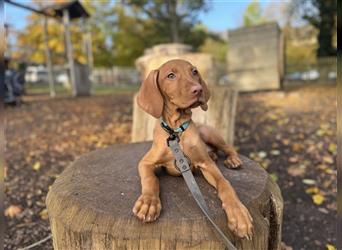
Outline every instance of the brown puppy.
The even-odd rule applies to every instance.
[[[153,70],[142,84],[138,96],[138,104],[143,110],[157,118],[162,117],[171,128],[177,128],[184,122],[191,119],[191,109],[200,106],[204,110],[208,110],[207,102],[210,96],[208,88],[195,67],[185,60],[171,60],[162,65],[159,69]],[[250,239],[253,231],[252,218],[248,210],[241,202],[229,182],[225,179],[213,160],[216,156],[212,151],[209,156],[207,145],[224,152],[227,156],[225,163],[228,167],[238,168],[242,163],[233,147],[226,144],[222,138],[213,128],[202,125],[195,125],[192,121],[189,126],[180,136],[180,145],[185,154],[191,159],[191,169],[199,168],[208,182],[217,189],[218,195],[222,202],[222,206],[228,216],[228,226],[236,235]],[[164,166],[170,175],[181,175],[174,163],[174,158],[171,151],[167,146],[166,141],[169,135],[162,128],[157,120],[154,132],[152,147],[141,160],[138,167],[141,179],[142,193],[134,205],[133,212],[137,217],[145,222],[150,222],[157,219],[161,210],[161,204],[159,196],[159,181],[155,174],[155,168]]]

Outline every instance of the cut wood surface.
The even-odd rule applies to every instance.
[[[77,160],[58,177],[48,193],[47,204],[55,249],[149,249],[224,249],[224,245],[218,239],[189,192],[182,177],[169,176],[162,170],[158,172],[161,188],[161,200],[163,208],[160,218],[156,222],[144,224],[135,217],[132,212],[133,205],[140,194],[140,181],[137,169],[138,162],[151,146],[150,142],[116,145],[95,151],[85,155]],[[255,231],[252,241],[238,239],[228,231],[226,216],[221,207],[221,203],[214,188],[208,184],[200,173],[195,173],[196,179],[207,202],[214,219],[235,245],[239,249],[254,249],[258,250],[279,249],[281,238],[281,231],[283,203],[279,188],[259,165],[245,157],[241,156],[243,161],[243,167],[239,170],[231,170],[224,167],[221,156],[218,164],[225,177],[231,182],[242,202],[246,205],[253,216]]]

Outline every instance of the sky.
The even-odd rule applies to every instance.
[[[198,19],[205,25],[207,26],[209,30],[218,32],[225,31],[228,29],[233,29],[241,26],[243,14],[247,6],[252,0],[207,0],[210,7],[209,11],[200,14]],[[24,28],[26,24],[26,16],[32,12],[5,3],[5,21],[16,30],[19,30]],[[263,8],[270,3],[279,2],[283,0],[259,0],[262,7]],[[14,1],[29,5],[31,1],[29,0],[14,0]]]

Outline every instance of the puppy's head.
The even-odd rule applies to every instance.
[[[169,103],[175,105],[179,109],[195,108],[199,106],[205,111],[208,109],[207,102],[210,97],[210,93],[206,84],[197,69],[190,63],[184,60],[177,59],[175,60],[171,60],[162,65],[159,69],[151,71],[148,76],[142,84],[139,91],[137,100],[140,107],[145,111],[158,119],[162,114],[163,108],[165,103]]]

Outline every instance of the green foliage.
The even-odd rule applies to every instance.
[[[92,16],[87,22],[90,27],[92,37],[93,47],[92,47],[95,66],[109,66],[113,65],[113,53],[111,47],[106,44],[108,35],[111,31],[111,27],[113,23],[112,18],[111,4],[109,0],[103,1],[95,1],[85,0],[81,2]],[[28,18],[26,28],[21,31],[18,35],[17,44],[18,46],[27,49],[18,51],[18,55],[14,56],[33,62],[43,64],[45,63],[45,55],[44,50],[45,46],[43,36],[43,21],[42,16],[32,13]],[[48,18],[48,26],[49,46],[52,56],[52,60],[54,64],[62,64],[66,63],[65,56],[64,33],[62,24],[53,18]],[[72,21],[70,28],[72,41],[74,52],[74,58],[82,63],[86,63],[86,57],[83,51],[83,45],[82,36],[84,32],[82,29],[81,20]],[[47,5],[64,1],[55,0],[45,5]],[[34,7],[39,8],[39,5]]]
[[[306,45],[301,45],[295,44],[291,42],[287,42],[286,45],[286,52],[285,56],[286,58],[287,72],[289,73],[297,71],[303,71],[308,70],[309,65],[313,65],[317,62],[316,61],[315,53],[317,46],[316,44]]]
[[[262,10],[258,0],[253,0],[247,7],[243,17],[244,26],[251,26],[260,24],[265,22],[266,20],[262,15]]]
[[[194,0],[190,1],[178,0],[169,0],[165,1],[155,0],[126,0],[126,6],[131,9],[135,9],[139,11],[136,17],[139,21],[144,20],[147,18],[153,22],[153,26],[155,27],[159,34],[168,38],[168,41],[173,42],[180,42],[184,40],[184,35],[187,35],[186,31],[190,32],[192,27],[197,23],[197,16],[200,11],[207,10],[207,6],[204,0]]]
[[[198,12],[206,10],[207,6],[202,0],[190,1],[180,1],[172,0],[168,1],[148,0],[143,1],[131,0],[124,4],[118,3],[115,7],[115,12],[117,16],[117,29],[112,35],[114,47],[115,59],[115,65],[121,65],[128,66],[132,65],[137,57],[143,54],[144,49],[160,43],[182,42],[193,46],[195,50],[203,43],[208,35],[207,30],[195,19]]]
[[[131,0],[114,2],[109,0],[94,1],[90,0],[81,0],[82,3],[91,16],[87,21],[88,29],[90,29],[92,36],[92,49],[95,67],[109,67],[114,65],[123,66],[133,66],[136,59],[143,54],[144,49],[161,43],[182,42],[191,45],[196,50],[204,43],[209,34],[205,27],[199,23],[196,17],[200,11],[206,11],[209,5],[203,0],[195,0],[191,1],[175,0],[162,1],[158,0]],[[38,63],[45,63],[44,46],[41,17],[33,13],[29,18],[27,28],[19,36],[18,45],[29,47],[30,53],[25,55],[31,61]],[[63,26],[51,18],[49,21],[49,46],[51,50],[54,64],[65,64],[65,55]],[[83,45],[82,36],[84,32],[82,29],[81,20],[72,22],[71,29],[72,40],[74,49],[74,57],[82,63],[86,63],[86,57],[83,52]],[[53,0],[60,2],[60,0]]]

